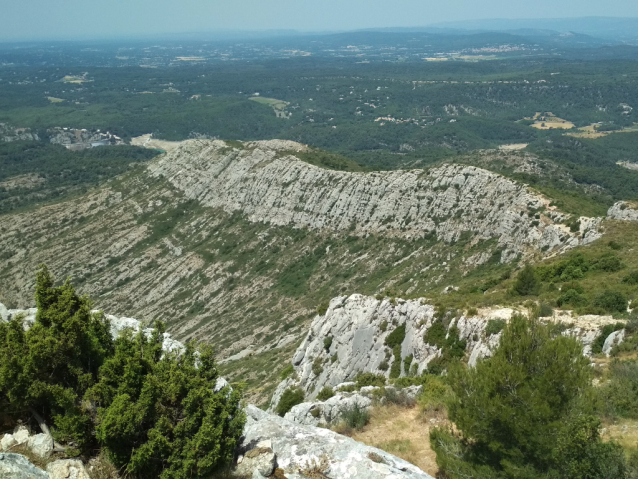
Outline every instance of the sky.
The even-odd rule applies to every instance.
[[[152,35],[170,33],[271,30],[338,31],[383,27],[413,27],[453,21],[495,18],[544,18],[598,16],[638,17],[638,1],[633,0],[475,0],[0,0],[0,41],[109,38]]]

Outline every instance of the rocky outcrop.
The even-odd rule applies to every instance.
[[[7,451],[16,446],[26,445],[28,443],[30,435],[28,429],[24,427],[20,427],[12,434],[5,434],[0,441],[0,446],[3,451]]]
[[[39,141],[39,136],[28,128],[17,128],[5,123],[0,123],[0,141],[8,142],[17,141]]]
[[[325,314],[316,316],[305,339],[292,357],[294,373],[278,385],[271,401],[271,411],[276,407],[284,391],[293,385],[302,388],[307,398],[313,400],[324,386],[337,387],[341,382],[353,380],[360,372],[368,372],[389,377],[392,366],[397,361],[401,362],[394,368],[403,376],[410,374],[421,375],[431,361],[441,355],[442,349],[425,342],[424,336],[436,321],[434,307],[422,300],[382,299],[356,294],[333,298]],[[500,333],[486,334],[486,328],[491,320],[499,319],[508,321],[515,312],[510,308],[481,310],[474,316],[463,315],[449,319],[447,333],[448,337],[454,327],[460,341],[464,341],[469,365],[474,366],[478,360],[490,356],[500,340]],[[564,334],[574,336],[582,342],[584,355],[591,355],[591,344],[601,333],[602,326],[616,322],[612,317],[586,316],[575,318],[568,314],[562,315],[556,314],[552,320],[565,323]],[[388,337],[398,330],[403,330],[400,339],[400,355],[395,358],[393,349],[386,344]],[[311,402],[304,405],[297,415],[304,418],[317,406]],[[618,333],[610,340],[608,350],[622,340],[622,334]],[[303,423],[319,423],[308,419],[299,419]]]
[[[302,479],[310,477],[326,477],[344,479],[433,479],[415,466],[386,452],[360,443],[327,429],[297,424],[263,411],[253,406],[247,406],[247,420],[240,448],[239,466],[248,459],[253,464],[259,464],[262,469],[253,469],[253,478],[268,477],[261,472],[270,472],[272,454],[276,460],[276,465],[288,479]]]
[[[0,479],[91,479],[84,466],[82,461],[75,459],[61,459],[48,463],[46,467],[46,472],[32,464],[25,456],[19,454],[7,453],[0,453]]]
[[[19,454],[5,453],[0,453],[0,479],[51,479],[49,474],[30,463],[27,458]]]
[[[619,201],[609,208],[607,215],[609,218],[614,219],[628,221],[634,221],[638,222],[638,209],[637,205],[629,202],[623,201]]]
[[[602,352],[608,357],[610,356],[613,348],[618,345],[624,340],[625,334],[625,330],[623,329],[618,331],[612,332],[605,340],[603,345]]]
[[[50,479],[91,479],[85,468],[84,464],[80,460],[74,459],[60,459],[46,465],[46,470],[49,475]]]
[[[47,130],[49,137],[49,141],[54,144],[64,145],[67,149],[78,150],[98,146],[123,144],[122,139],[116,135],[98,130],[77,129],[69,128],[62,128],[58,127]]]
[[[193,140],[184,143],[148,166],[152,175],[166,178],[187,196],[207,206],[220,208],[229,213],[243,212],[251,221],[290,226],[353,232],[360,235],[379,232],[410,238],[434,234],[442,241],[453,242],[470,233],[476,241],[498,238],[498,245],[503,249],[502,260],[507,261],[529,250],[558,250],[589,242],[598,237],[598,220],[581,218],[581,229],[575,235],[566,226],[554,222],[549,202],[523,185],[481,168],[459,165],[445,165],[427,170],[356,173],[328,170],[303,162],[291,153],[307,150],[304,145],[280,140],[245,143],[241,149],[231,148],[223,141]]]
[[[392,386],[386,386],[382,388],[377,386],[365,386],[354,392],[339,392],[341,385],[337,385],[335,396],[323,401],[306,402],[293,406],[289,412],[285,414],[284,419],[299,424],[324,427],[336,424],[342,420],[344,412],[355,409],[368,410],[376,403],[381,404],[386,402],[387,396],[391,395],[407,405],[414,404],[423,390],[423,386],[412,386],[404,388],[396,388]],[[355,386],[354,382],[348,386]]]
[[[370,408],[372,404],[372,399],[364,395],[355,393],[350,395],[346,394],[338,394],[325,401],[309,402],[304,402],[293,407],[284,417],[287,420],[299,424],[314,426],[334,424],[341,419],[342,414],[349,409],[359,408],[366,410]]]

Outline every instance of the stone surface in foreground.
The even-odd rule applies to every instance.
[[[251,456],[250,451],[268,441],[276,457],[277,468],[282,468],[287,479],[303,479],[307,477],[326,477],[344,479],[434,479],[415,466],[382,450],[359,443],[350,438],[338,434],[330,430],[292,423],[278,416],[267,413],[250,404],[246,409],[247,419],[241,449],[244,456]]]

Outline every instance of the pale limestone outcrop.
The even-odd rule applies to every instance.
[[[501,261],[509,261],[519,254],[538,249],[557,251],[592,241],[601,236],[598,231],[599,219],[581,218],[581,230],[573,234],[566,226],[554,222],[553,215],[536,213],[545,209],[548,202],[525,186],[499,175],[477,167],[460,165],[445,165],[427,170],[357,173],[327,170],[305,163],[291,154],[306,149],[305,145],[279,140],[245,143],[243,149],[230,148],[224,141],[190,140],[148,165],[151,175],[165,178],[188,197],[197,200],[206,206],[220,208],[227,212],[243,212],[251,221],[316,229],[351,231],[355,234],[381,233],[406,237],[422,237],[433,233],[442,241],[455,242],[468,233],[476,241],[497,238],[499,247],[503,249]]]
[[[376,401],[380,404],[385,404],[387,395],[392,395],[406,404],[414,404],[419,396],[423,391],[423,386],[411,386],[404,388],[396,388],[392,386],[386,386],[382,388],[377,386],[365,386],[354,392],[343,392],[337,391],[334,396],[324,401],[306,402],[293,406],[289,412],[285,414],[284,418],[295,423],[307,425],[324,427],[338,423],[342,418],[344,412],[357,408],[363,410],[369,410]],[[351,385],[355,385],[354,381]]]
[[[335,423],[340,419],[344,411],[355,408],[368,409],[372,406],[372,399],[361,394],[338,394],[325,401],[309,402],[302,403],[295,406],[284,416],[285,419],[292,422],[311,426],[328,425]]]
[[[50,435],[41,433],[29,437],[27,444],[28,449],[31,450],[32,453],[41,458],[45,458],[49,457],[52,453],[54,448],[54,443],[53,439]]]
[[[625,330],[621,328],[621,330],[613,332],[605,339],[602,349],[602,352],[608,357],[611,355],[611,351],[615,346],[620,344],[624,340],[625,334]]]
[[[33,465],[25,456],[19,454],[7,453],[0,453],[0,479],[51,479],[49,474]]]
[[[267,440],[270,447],[264,450],[271,449],[276,457],[277,467],[282,469],[287,479],[303,479],[309,477],[327,477],[345,479],[433,479],[428,474],[411,464],[379,449],[362,444],[328,429],[297,424],[249,405],[246,409],[247,420],[240,446],[240,454],[244,457]],[[266,477],[257,471],[253,472],[252,478]],[[309,476],[309,470],[314,467],[316,471],[314,476]],[[257,451],[254,456],[259,456],[262,451]]]
[[[401,376],[424,373],[430,362],[442,354],[440,349],[425,342],[424,335],[435,322],[434,307],[423,300],[381,300],[368,296],[356,294],[333,298],[325,314],[316,316],[305,339],[292,357],[293,374],[278,385],[271,400],[270,409],[274,411],[285,389],[296,386],[302,389],[310,405],[305,406],[306,415],[313,410],[313,400],[325,385],[338,389],[344,387],[342,383],[353,380],[359,372],[368,372],[388,377],[394,361],[400,361]],[[509,308],[481,310],[474,316],[463,315],[451,319],[448,326],[448,336],[452,326],[457,328],[459,339],[466,342],[466,354],[469,366],[475,366],[479,360],[490,356],[499,343],[501,333],[487,334],[486,328],[490,320],[500,319],[508,321],[516,311]],[[591,344],[601,333],[603,326],[616,322],[612,317],[596,316],[573,317],[569,314],[556,314],[551,320],[566,324],[563,334],[575,337],[583,344],[583,353],[591,356]],[[394,358],[391,350],[385,343],[387,337],[399,327],[405,328],[405,335],[400,348],[400,357]],[[622,341],[622,335],[616,332],[608,349]],[[409,372],[405,369],[407,357],[411,357]],[[305,423],[315,423],[308,419],[300,419]]]
[[[46,465],[46,470],[49,475],[50,479],[91,479],[82,462],[82,461],[75,459],[60,459]]]
[[[619,201],[610,207],[607,213],[607,217],[614,219],[628,221],[634,221],[638,222],[638,210],[636,207],[636,205],[629,202],[623,201]]]

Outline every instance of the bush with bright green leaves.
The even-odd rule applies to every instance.
[[[112,463],[135,477],[168,479],[173,478],[203,477],[216,471],[220,466],[230,463],[243,430],[245,416],[241,408],[239,391],[227,388],[214,393],[215,384],[218,377],[212,348],[202,347],[198,354],[190,344],[181,354],[162,351],[163,329],[157,324],[150,337],[140,331],[137,335],[125,334],[115,341],[115,354],[101,366],[100,381],[88,391],[86,397],[97,405],[96,436]]]
[[[521,316],[514,316],[503,332],[499,346],[492,357],[481,361],[473,369],[457,363],[450,367],[447,381],[454,394],[448,405],[449,419],[455,424],[455,430],[433,429],[430,440],[442,473],[449,478],[562,478],[566,479],[623,478],[627,472],[623,450],[616,444],[602,441],[599,434],[600,422],[595,414],[590,361],[582,355],[582,346],[576,339],[552,334],[551,329],[537,320],[529,320]]]
[[[294,406],[303,402],[305,397],[304,392],[301,388],[297,387],[292,387],[285,390],[280,399],[276,409],[277,414],[282,417],[294,407]]]
[[[83,406],[83,398],[88,389],[98,382],[99,371],[106,359],[114,354],[114,345],[109,330],[109,323],[102,314],[91,314],[91,304],[88,298],[78,296],[73,287],[68,281],[59,287],[53,287],[53,279],[46,267],[42,267],[36,276],[35,297],[38,309],[35,324],[26,332],[19,318],[8,323],[0,323],[0,410],[7,420],[26,420],[36,411],[49,425],[55,438],[61,442],[74,442],[79,451],[94,446],[92,431],[93,425],[91,416]]]
[[[131,478],[183,479],[208,476],[223,468],[231,461],[245,422],[245,415],[240,407],[241,390],[227,388],[214,392],[218,376],[212,349],[205,347],[196,350],[189,344],[184,351],[170,353],[162,350],[164,325],[157,323],[152,334],[125,332],[115,340],[111,338],[109,321],[100,313],[91,313],[91,303],[87,298],[78,296],[69,281],[56,288],[47,267],[42,267],[36,277],[36,303],[38,307],[35,324],[25,332],[20,319],[0,324],[0,409],[3,423],[25,420],[35,412],[49,424],[54,438],[60,442],[73,444],[66,454],[94,453],[101,446],[112,463]]]
[[[560,307],[566,306],[579,307],[587,305],[588,301],[586,297],[575,289],[567,289],[557,300],[557,305]]]

